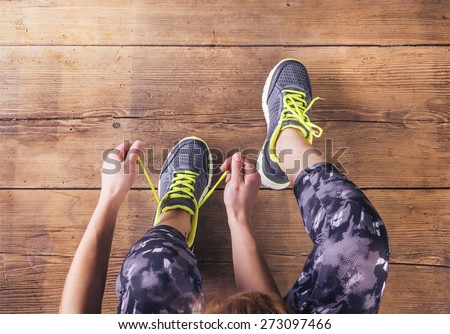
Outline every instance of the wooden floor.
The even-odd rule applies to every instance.
[[[57,313],[62,288],[71,259],[94,208],[99,191],[102,152],[128,138],[140,139],[147,148],[153,148],[155,169],[161,165],[162,155],[175,141],[191,134],[203,137],[215,150],[260,149],[266,127],[260,104],[262,87],[269,70],[283,57],[299,58],[309,69],[315,95],[326,98],[315,105],[314,118],[326,131],[316,145],[324,150],[326,138],[333,138],[333,149],[348,148],[340,160],[349,177],[364,190],[386,222],[392,250],[390,271],[381,313],[450,313],[450,128],[449,123],[450,31],[448,2],[439,0],[391,1],[324,0],[320,1],[84,1],[10,1],[0,3],[0,140],[2,149],[0,175],[0,313]],[[254,214],[256,232],[281,291],[285,293],[296,278],[311,247],[290,189],[278,192],[261,189]],[[205,293],[231,293],[234,289],[229,232],[222,198],[224,190],[218,190],[202,209],[196,251],[204,277]],[[117,301],[114,291],[115,276],[128,249],[150,226],[156,205],[141,175],[121,209],[112,251],[104,312],[115,312]]]

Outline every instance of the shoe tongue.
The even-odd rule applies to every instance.
[[[167,207],[172,207],[172,209],[181,209],[186,211],[192,214],[191,212],[196,212],[195,211],[195,205],[193,200],[192,199],[182,198],[168,198],[162,203],[161,204],[161,210],[165,210],[163,209]],[[192,211],[190,212],[189,211],[190,209]]]

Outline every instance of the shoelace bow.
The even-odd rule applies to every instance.
[[[284,109],[281,116],[281,122],[288,121],[296,121],[308,128],[312,135],[312,136],[317,138],[321,136],[323,132],[322,128],[311,122],[307,114],[307,112],[317,100],[323,100],[323,98],[318,97],[314,98],[308,106],[305,99],[307,95],[303,92],[292,90],[288,90],[286,89],[282,91],[285,95],[283,98],[283,105]]]
[[[191,171],[185,170],[187,171],[176,171],[174,175],[174,179],[171,184],[170,188],[167,194],[168,198],[185,198],[192,199],[196,206],[200,208],[212,194],[214,191],[227,175],[228,171],[224,172],[216,183],[208,192],[200,203],[197,203],[194,194],[194,184],[196,176],[198,176],[198,173]],[[138,156],[138,161],[140,166],[143,171],[147,181],[156,200],[159,205],[161,201],[146,169],[141,157]]]

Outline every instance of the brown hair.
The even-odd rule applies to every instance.
[[[202,313],[207,314],[280,314],[293,313],[291,309],[284,303],[280,296],[273,294],[258,292],[241,292],[225,298],[225,299],[217,297],[206,303],[205,307],[202,309]]]

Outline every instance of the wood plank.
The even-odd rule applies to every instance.
[[[412,126],[420,126],[421,121],[434,122],[448,122],[450,100],[447,89],[450,72],[448,47],[404,47],[400,48],[366,47],[269,48],[265,47],[239,48],[139,47],[0,47],[0,119],[25,118],[138,117],[154,119],[170,119],[217,122],[253,122],[262,120],[260,97],[265,80],[272,67],[281,59],[289,57],[299,58],[308,68],[312,81],[314,94],[326,98],[315,105],[314,120],[346,120],[405,123]]]
[[[350,0],[336,1],[330,0],[318,1],[216,1],[201,2],[193,1],[128,1],[125,6],[122,1],[76,1],[72,0],[58,1],[3,1],[0,13],[0,44],[51,44],[102,45],[121,44],[146,45],[150,44],[163,45],[179,44],[198,45],[330,45],[359,45],[376,44],[387,45],[410,44],[447,44],[449,39],[449,9],[447,2],[438,0],[422,1],[394,1],[382,0],[374,2]]]
[[[33,256],[9,255],[1,254],[0,259],[0,266],[2,273],[0,277],[0,313],[57,313],[63,285],[70,263],[70,258],[51,256]],[[398,265],[391,265],[386,289],[381,309],[381,313],[417,313],[417,309],[422,313],[448,313],[450,310],[448,302],[450,296],[448,289],[441,289],[448,283],[450,268],[420,266]],[[233,274],[231,262],[202,262],[201,266],[203,274],[203,287],[206,296],[228,295],[234,292]],[[269,264],[276,280],[283,292],[287,291],[298,275],[298,259],[287,257],[269,257]],[[122,261],[118,259],[111,259],[103,305],[103,313],[115,313],[117,308],[117,298],[115,294],[115,280]]]
[[[1,248],[0,253],[19,254],[26,256],[42,255],[49,256],[71,256],[75,251],[96,204],[99,191],[75,190],[66,191],[54,190],[9,190],[0,192],[0,240]],[[450,266],[450,209],[447,205],[450,201],[450,190],[371,190],[366,192],[384,220],[388,230],[391,249],[391,262],[408,264]],[[276,192],[263,190],[259,194],[253,216],[255,231],[265,253],[273,256],[306,257],[312,248],[312,244],[304,229],[297,204],[291,191]],[[223,191],[218,190],[201,209],[200,222],[195,250],[202,261],[231,261],[231,246],[225,208],[223,202]],[[156,206],[150,191],[133,190],[129,194],[120,212],[111,255],[118,258],[123,258],[134,244],[153,224],[154,211]]]
[[[446,313],[450,313],[450,290],[448,289],[450,278],[450,268],[423,267],[419,266],[405,266],[391,265],[389,269],[389,274],[383,301],[381,306],[380,313]]]
[[[104,119],[17,121],[0,121],[0,140],[3,144],[3,165],[7,167],[0,169],[0,188],[19,188],[47,187],[56,188],[85,187],[99,187],[100,182],[101,159],[105,150],[114,147],[123,140],[133,138],[143,141],[147,162],[152,161],[149,165],[155,182],[163,160],[175,141],[187,136],[196,135],[206,140],[217,156],[216,162],[221,163],[228,152],[241,149],[255,158],[265,137],[266,125],[261,115],[259,120],[249,121],[211,122],[207,119],[198,123],[194,117],[186,120],[122,119]],[[450,165],[449,137],[450,123],[424,123],[417,125],[392,124],[357,122],[316,122],[325,129],[325,135],[314,143],[329,159],[335,154],[334,162],[340,163],[347,171],[350,178],[361,187],[449,187],[450,170],[441,167]],[[147,187],[145,179],[141,176],[135,185],[141,187]],[[332,145],[326,146],[326,138],[332,139]],[[336,153],[347,148],[342,156]]]

